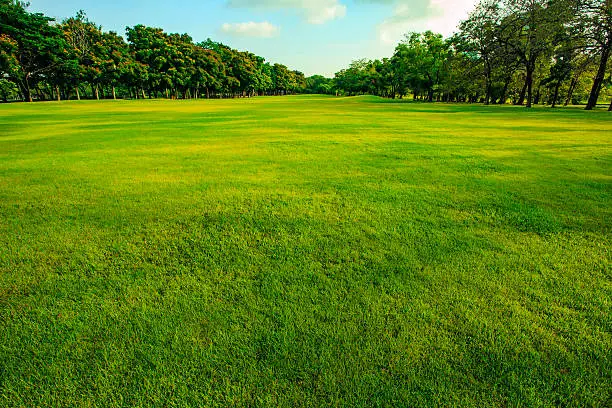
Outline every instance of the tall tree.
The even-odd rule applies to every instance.
[[[286,66],[281,64],[274,64],[272,68],[272,78],[274,91],[275,95],[282,95],[286,94],[290,86],[290,72]]]
[[[538,65],[539,60],[545,56],[552,54],[554,41],[559,41],[558,35],[562,32],[561,28],[566,21],[568,14],[563,2],[557,2],[546,0],[504,0],[503,6],[497,8],[498,41],[515,54],[525,69],[525,80],[524,89],[527,94],[527,107],[531,108],[533,100],[533,91],[534,73]],[[522,92],[518,103],[522,103],[524,92]]]
[[[472,52],[477,54],[482,63],[483,74],[485,79],[485,105],[489,104],[491,99],[492,93],[493,72],[496,61],[495,62],[496,51],[499,51],[500,46],[497,35],[498,26],[495,17],[499,12],[500,5],[494,0],[484,0],[477,5],[468,18],[460,24],[460,30],[456,41],[459,51]]]
[[[81,82],[92,76],[92,66],[95,59],[94,52],[94,46],[101,35],[101,29],[93,23],[89,21],[84,11],[80,10],[75,17],[68,18],[62,22],[61,27],[68,45],[70,46],[78,64],[78,68],[73,79],[77,99],[81,99],[80,90]]]
[[[596,54],[599,58],[599,65],[594,80],[587,104],[586,109],[589,110],[593,109],[597,104],[605,78],[608,64],[612,50],[612,0],[578,0],[577,15],[575,22],[575,34],[587,40],[587,49]]]
[[[111,31],[112,32],[103,33],[100,40],[101,48],[99,54],[99,64],[102,66],[101,81],[104,85],[110,86],[113,99],[117,99],[116,91],[116,87],[120,84],[122,73],[125,68],[131,61],[131,55],[128,46],[125,42],[122,37]]]
[[[49,72],[70,60],[70,56],[67,52],[68,47],[60,29],[53,24],[54,20],[39,13],[31,13],[26,10],[26,4],[12,0],[0,0],[0,36],[11,40],[4,40],[5,45],[10,41],[15,50],[14,56],[17,63],[8,74],[10,79],[18,85],[26,101],[32,102],[32,87],[44,79]]]
[[[333,80],[320,75],[315,75],[310,77],[306,78],[306,87],[305,92],[311,94],[331,94],[333,91]]]

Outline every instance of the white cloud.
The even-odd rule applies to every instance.
[[[312,24],[323,24],[328,21],[343,18],[346,14],[346,6],[339,4],[331,4],[331,5],[317,9],[313,9],[309,11],[308,17],[308,21]]]
[[[378,29],[380,42],[387,44],[394,44],[401,40],[404,34],[413,31],[423,31],[428,30],[448,36],[455,32],[460,21],[466,18],[471,10],[475,7],[477,0],[397,0],[395,3],[393,14],[379,25]],[[384,0],[379,2],[389,2]],[[371,0],[372,3],[377,0]]]
[[[263,22],[259,23],[253,22],[246,22],[244,23],[226,23],[221,26],[221,31],[227,34],[238,36],[247,37],[270,38],[277,36],[280,32],[280,28],[268,22]]]
[[[227,0],[227,4],[232,7],[251,8],[263,8],[275,10],[286,9],[293,9],[298,11],[310,24],[322,24],[335,19],[343,18],[346,14],[347,9],[345,5],[340,3],[339,0]]]

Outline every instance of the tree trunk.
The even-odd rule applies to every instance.
[[[571,81],[566,100],[565,101],[564,106],[567,106],[571,101],[571,99],[580,77],[581,76],[577,75]]]
[[[210,99],[210,92],[208,87],[206,87],[206,98],[209,99]]]
[[[527,93],[527,103],[526,107],[531,109],[532,105],[533,79],[533,69],[529,68],[528,68],[526,77]]]
[[[77,86],[76,85],[75,90],[78,102],[79,101],[81,100],[80,95],[79,87]]]
[[[61,102],[61,97],[60,90],[58,85],[55,85],[55,90],[56,98],[58,102]]]
[[[145,91],[144,88],[141,88],[141,91],[142,99],[146,99]]]
[[[484,105],[489,105],[490,103],[492,90],[491,81],[491,70],[489,66],[488,61],[485,61],[486,70],[485,74],[486,90]]]
[[[525,97],[527,89],[527,78],[526,78],[522,89],[519,95],[519,97],[518,101],[515,102],[515,105],[523,105],[525,100]]]
[[[27,100],[27,102],[33,102],[32,93],[29,82],[29,74],[25,76],[23,91],[24,95],[24,100]]]
[[[99,89],[97,85],[96,85],[94,89],[95,89],[94,91],[96,100],[100,100],[99,91]]]
[[[609,112],[612,112],[612,99],[608,109]]]
[[[116,97],[116,89],[114,85],[112,87],[112,95],[114,100],[118,99]]]
[[[561,85],[561,81],[558,81],[555,87],[552,100],[551,108],[555,108],[556,107],[556,103],[559,95],[559,89]]]
[[[606,44],[604,45],[601,57],[600,64],[589,98],[587,105],[585,109],[587,110],[591,110],[596,107],[597,103],[600,93],[605,77],[607,65],[608,60],[610,55],[610,51],[612,47],[612,36],[611,34]]]

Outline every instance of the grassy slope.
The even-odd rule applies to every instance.
[[[372,98],[289,97],[248,100],[185,102],[158,101],[43,104],[0,106],[0,406],[199,406],[203,405],[492,406],[603,406],[611,402],[612,344],[611,214],[612,192],[612,118],[605,112],[494,107],[378,103]]]

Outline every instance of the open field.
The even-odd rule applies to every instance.
[[[606,112],[385,102],[375,98],[286,97],[222,101],[139,101],[21,104],[0,106],[0,406],[161,406],[168,407],[209,406],[610,406],[612,383],[612,116]]]

